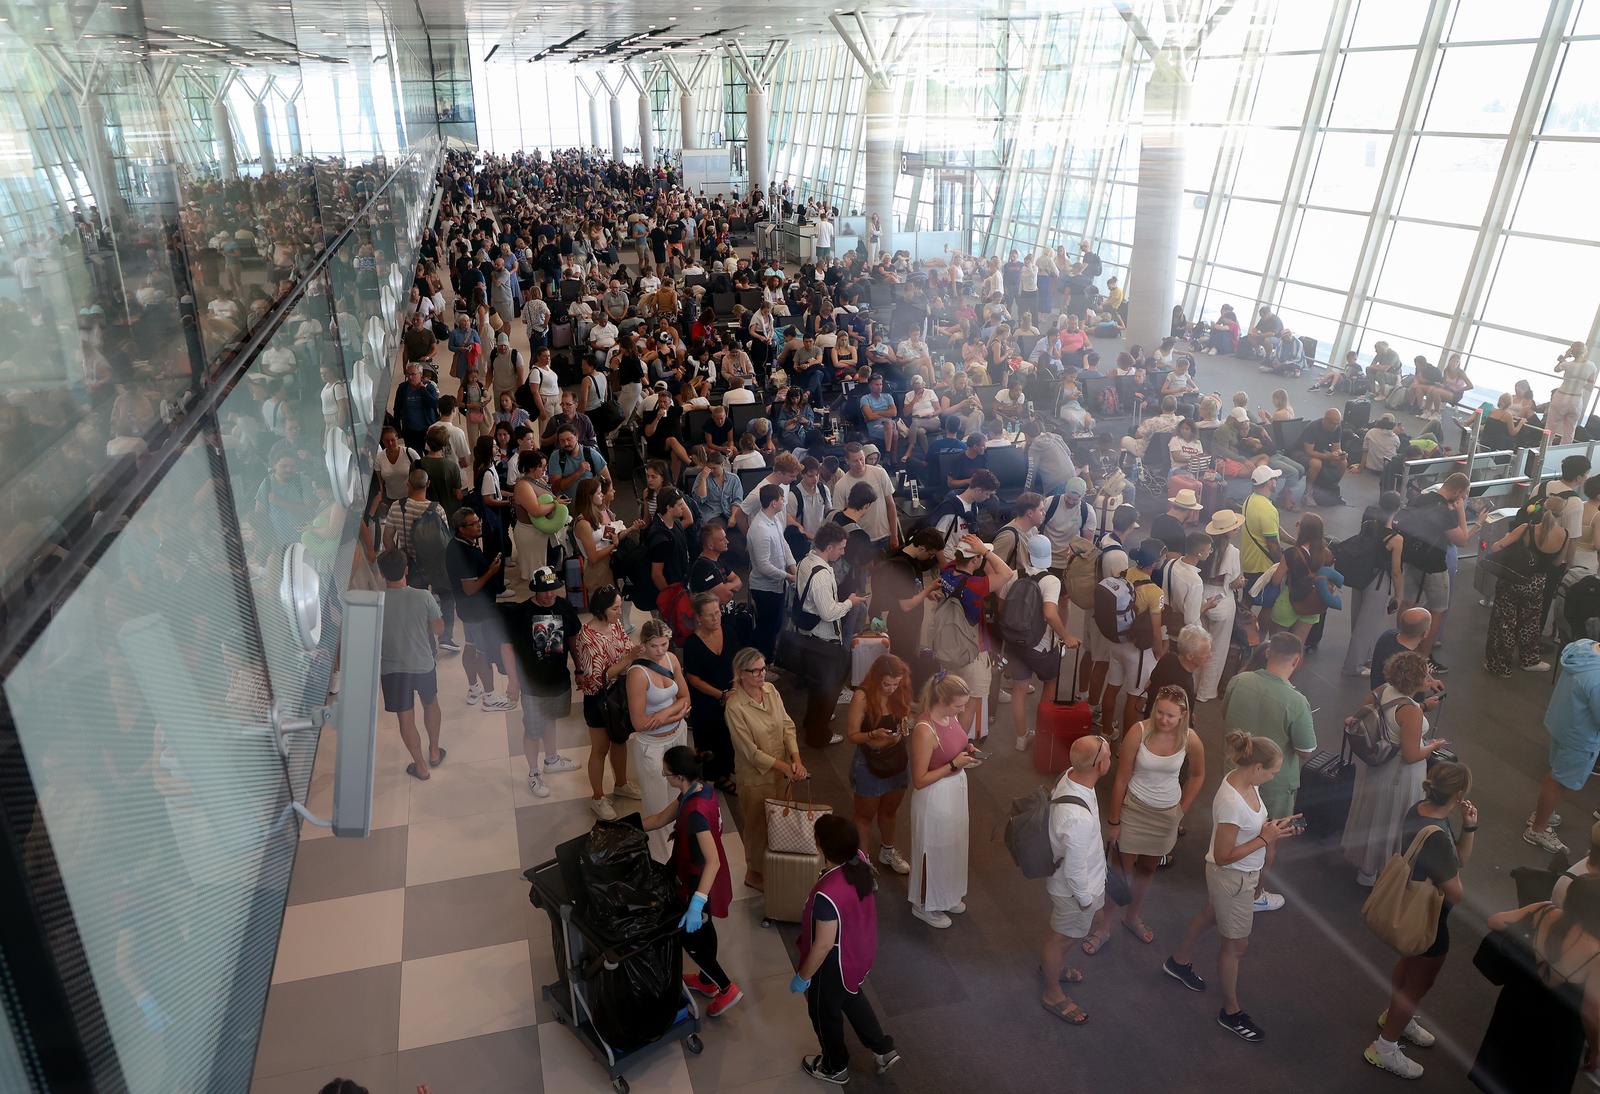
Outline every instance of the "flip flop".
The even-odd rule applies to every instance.
[[[1094,956],[1108,945],[1110,940],[1110,935],[1092,935],[1080,942],[1080,948],[1086,955]]]
[[[1084,981],[1084,976],[1080,969],[1068,966],[1064,969],[1059,982],[1064,983],[1080,983]],[[1037,971],[1041,977],[1044,977],[1045,973],[1041,965]]]
[[[437,761],[429,760],[429,767],[436,768],[445,761],[447,754],[447,750],[442,747],[439,750],[439,757]]]
[[[428,777],[419,773],[417,766],[414,762],[407,765],[406,773],[419,781],[428,781]]]
[[[1041,999],[1041,1006],[1054,1016],[1070,1025],[1082,1025],[1088,1021],[1088,1015],[1077,1003],[1069,1000],[1064,1000],[1058,1003],[1054,1003]]]
[[[1154,942],[1155,938],[1154,933],[1142,920],[1133,925],[1124,919],[1119,922],[1142,943],[1148,945]]]

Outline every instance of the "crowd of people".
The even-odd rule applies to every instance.
[[[1144,914],[1184,826],[1209,823],[1204,892],[1161,969],[1189,991],[1206,992],[1199,946],[1216,930],[1220,1026],[1252,1043],[1267,1034],[1242,1006],[1241,970],[1255,918],[1287,903],[1269,885],[1278,843],[1302,835],[1301,771],[1319,750],[1311,706],[1293,679],[1338,610],[1351,621],[1344,670],[1372,692],[1362,712],[1382,747],[1358,763],[1342,848],[1354,884],[1376,886],[1396,857],[1441,895],[1432,945],[1401,957],[1367,1062],[1404,1078],[1423,1071],[1399,1046],[1434,1043],[1416,1014],[1449,949],[1448,921],[1478,824],[1469,771],[1429,727],[1448,671],[1437,650],[1462,548],[1478,528],[1464,474],[1409,499],[1387,489],[1350,539],[1330,543],[1318,507],[1344,504],[1339,483],[1439,443],[1436,424],[1409,436],[1392,413],[1350,429],[1337,409],[1301,423],[1282,390],[1255,415],[1248,394],[1202,393],[1194,374],[1205,349],[1253,355],[1274,372],[1297,372],[1299,342],[1265,307],[1250,332],[1229,315],[1200,329],[1175,314],[1172,336],[1149,354],[1133,345],[1106,368],[1091,339],[1121,325],[1125,298],[1086,241],[1077,253],[916,263],[862,235],[858,250],[792,264],[735,245],[743,229],[789,196],[709,197],[680,190],[672,176],[571,153],[450,160],[437,227],[423,243],[398,386],[362,542],[402,609],[385,613],[384,694],[421,781],[443,762],[436,659],[459,652],[471,704],[521,725],[532,793],[578,764],[560,754],[553,728],[579,692],[592,749],[587,772],[595,816],[614,820],[617,799],[632,799],[688,902],[682,940],[698,970],[684,978],[719,1017],[743,997],[717,957],[715,926],[736,886],[765,887],[766,801],[807,778],[820,749],[849,747],[850,807],[816,825],[827,868],[807,902],[793,990],[805,993],[822,1051],[803,1067],[828,1083],[847,1080],[846,1017],[883,1071],[899,1058],[860,990],[876,949],[878,870],[905,877],[912,916],[945,931],[967,910],[970,779],[993,755],[994,729],[1019,753],[1037,748],[1058,707],[1086,704],[1089,730],[1068,743],[1050,808],[1049,932],[1042,946],[1043,1009],[1074,1026],[1089,1014],[1067,991],[1121,927],[1144,946],[1158,941]],[[1487,672],[1546,671],[1541,639],[1550,582],[1592,539],[1599,490],[1574,457],[1496,549],[1526,547],[1527,571],[1500,579],[1484,658]],[[1561,1019],[1542,1032],[1568,1083],[1600,1043],[1585,960],[1600,950],[1600,899],[1582,870],[1559,909],[1521,909],[1489,924],[1541,960],[1502,981]],[[1551,772],[1523,836],[1541,850],[1564,851],[1551,814],[1562,790],[1580,789],[1600,754],[1600,644],[1572,643],[1550,712]],[[1526,1019],[1497,1011],[1472,1076],[1485,1090],[1528,1089],[1508,1045]],[[1214,703],[1226,735],[1208,821],[1196,811],[1209,760],[1194,715]],[[730,877],[717,791],[738,812],[747,872]],[[1409,386],[1424,413],[1461,396],[1444,375]],[[634,519],[618,517],[619,491],[638,502]],[[812,205],[805,215],[832,222],[840,210]],[[509,336],[520,320],[527,358]]]

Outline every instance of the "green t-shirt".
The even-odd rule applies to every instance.
[[[1281,771],[1262,788],[1275,787],[1292,792],[1300,786],[1300,761],[1297,750],[1312,751],[1318,746],[1310,707],[1305,696],[1285,680],[1263,669],[1239,674],[1230,682],[1224,697],[1223,721],[1226,730],[1241,729],[1274,742],[1283,750],[1284,756]]]
[[[1280,530],[1278,511],[1271,501],[1263,495],[1253,493],[1247,497],[1242,510],[1245,519],[1244,530],[1239,542],[1241,554],[1241,572],[1249,574],[1260,574],[1273,567],[1277,564],[1263,548],[1275,542]]]
[[[385,588],[380,673],[424,673],[435,669],[436,659],[431,623],[442,617],[440,607],[434,596],[424,588]]]

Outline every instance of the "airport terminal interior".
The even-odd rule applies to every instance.
[[[1600,0],[768,0],[262,0],[0,0],[0,565],[0,1091],[4,1094],[751,1094],[819,1089],[1004,1092],[1469,1090],[1562,1094],[1600,1087],[1600,293]]]

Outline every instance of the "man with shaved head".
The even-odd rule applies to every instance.
[[[1390,629],[1381,635],[1375,644],[1369,675],[1373,690],[1381,690],[1386,681],[1384,668],[1389,658],[1396,653],[1420,650],[1432,626],[1432,612],[1420,606],[1408,608],[1400,612],[1397,617],[1397,627]]]
[[[1052,791],[1050,826],[1052,847],[1059,860],[1046,885],[1052,901],[1051,932],[1044,942],[1042,964],[1044,991],[1040,1002],[1045,1009],[1068,1024],[1078,1025],[1087,1020],[1088,1014],[1062,991],[1061,983],[1082,981],[1080,971],[1064,966],[1069,947],[1089,934],[1094,915],[1105,903],[1106,863],[1095,785],[1111,769],[1112,749],[1104,737],[1097,735],[1077,739],[1069,751],[1071,765]]]

